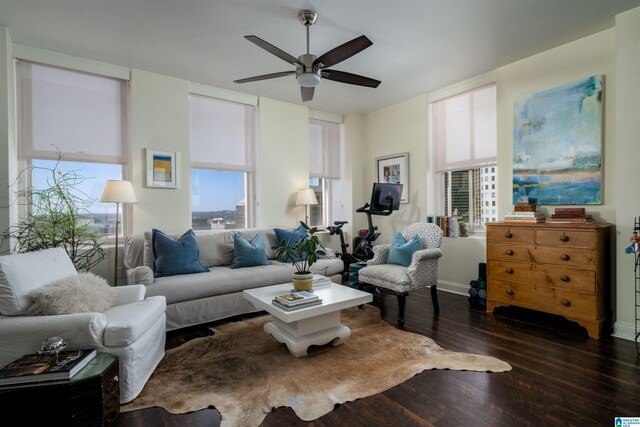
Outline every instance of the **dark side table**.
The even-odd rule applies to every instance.
[[[18,420],[20,425],[107,426],[116,418],[120,411],[119,372],[119,365],[117,356],[100,353],[70,380],[6,386],[0,388],[0,413],[4,420],[12,419]]]

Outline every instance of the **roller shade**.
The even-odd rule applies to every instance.
[[[119,79],[20,60],[16,66],[19,118],[19,158],[58,159],[58,150],[65,161],[79,161],[118,164],[127,163],[128,106],[127,101],[127,81]]]
[[[497,142],[496,85],[491,85],[480,88],[432,103],[433,146],[435,162],[434,167],[436,172],[471,169],[496,164]]]
[[[310,176],[318,178],[340,179],[340,124],[336,123],[313,119],[309,119],[309,158]]]

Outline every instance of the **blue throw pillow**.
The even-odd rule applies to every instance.
[[[180,239],[176,240],[157,229],[152,229],[152,246],[155,259],[154,264],[154,277],[161,277],[210,271],[198,260],[199,252],[198,242],[194,232],[190,229],[181,236]]]
[[[231,269],[239,268],[263,265],[268,265],[269,263],[266,253],[264,239],[262,235],[258,233],[250,242],[240,234],[236,233],[234,236],[234,245],[233,260],[230,266]]]
[[[274,230],[279,244],[282,244],[284,242],[288,242],[292,246],[297,242],[303,237],[307,238],[307,233],[305,228],[301,224],[296,230],[292,231],[287,230],[279,228],[275,228]],[[290,258],[286,261],[292,262],[301,260],[305,258],[306,254],[297,258],[293,259]]]
[[[392,242],[389,255],[387,261],[388,264],[396,264],[405,266],[409,266],[411,264],[412,256],[415,251],[423,249],[420,239],[417,235],[407,241],[399,231]]]

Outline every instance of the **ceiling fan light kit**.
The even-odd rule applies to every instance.
[[[375,88],[382,82],[371,78],[341,71],[326,69],[347,59],[372,45],[371,41],[363,35],[341,45],[327,52],[319,57],[309,53],[309,27],[316,22],[318,16],[316,12],[311,10],[301,10],[298,15],[298,19],[306,28],[306,44],[307,52],[296,58],[254,35],[245,36],[245,38],[263,49],[296,67],[295,71],[284,71],[235,80],[236,83],[245,83],[281,77],[295,74],[297,83],[301,88],[302,102],[313,100],[314,88],[320,84],[323,78],[342,83]]]

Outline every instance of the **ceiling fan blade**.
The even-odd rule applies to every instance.
[[[275,78],[281,77],[289,75],[295,74],[295,71],[286,71],[282,72],[279,72],[262,75],[246,78],[233,81],[236,83],[244,83],[257,81]]]
[[[254,35],[245,36],[245,38],[260,47],[272,54],[293,65],[303,65],[299,60],[286,52],[269,43]]]
[[[374,88],[377,88],[382,81],[377,80],[367,77],[346,72],[339,71],[335,70],[322,70],[321,73],[322,78],[338,82]]]
[[[314,60],[313,65],[322,68],[330,67],[339,63],[367,48],[373,44],[366,36],[362,35],[329,51]]]
[[[302,101],[304,102],[309,101],[313,99],[314,91],[315,87],[307,87],[301,86],[301,91]]]

